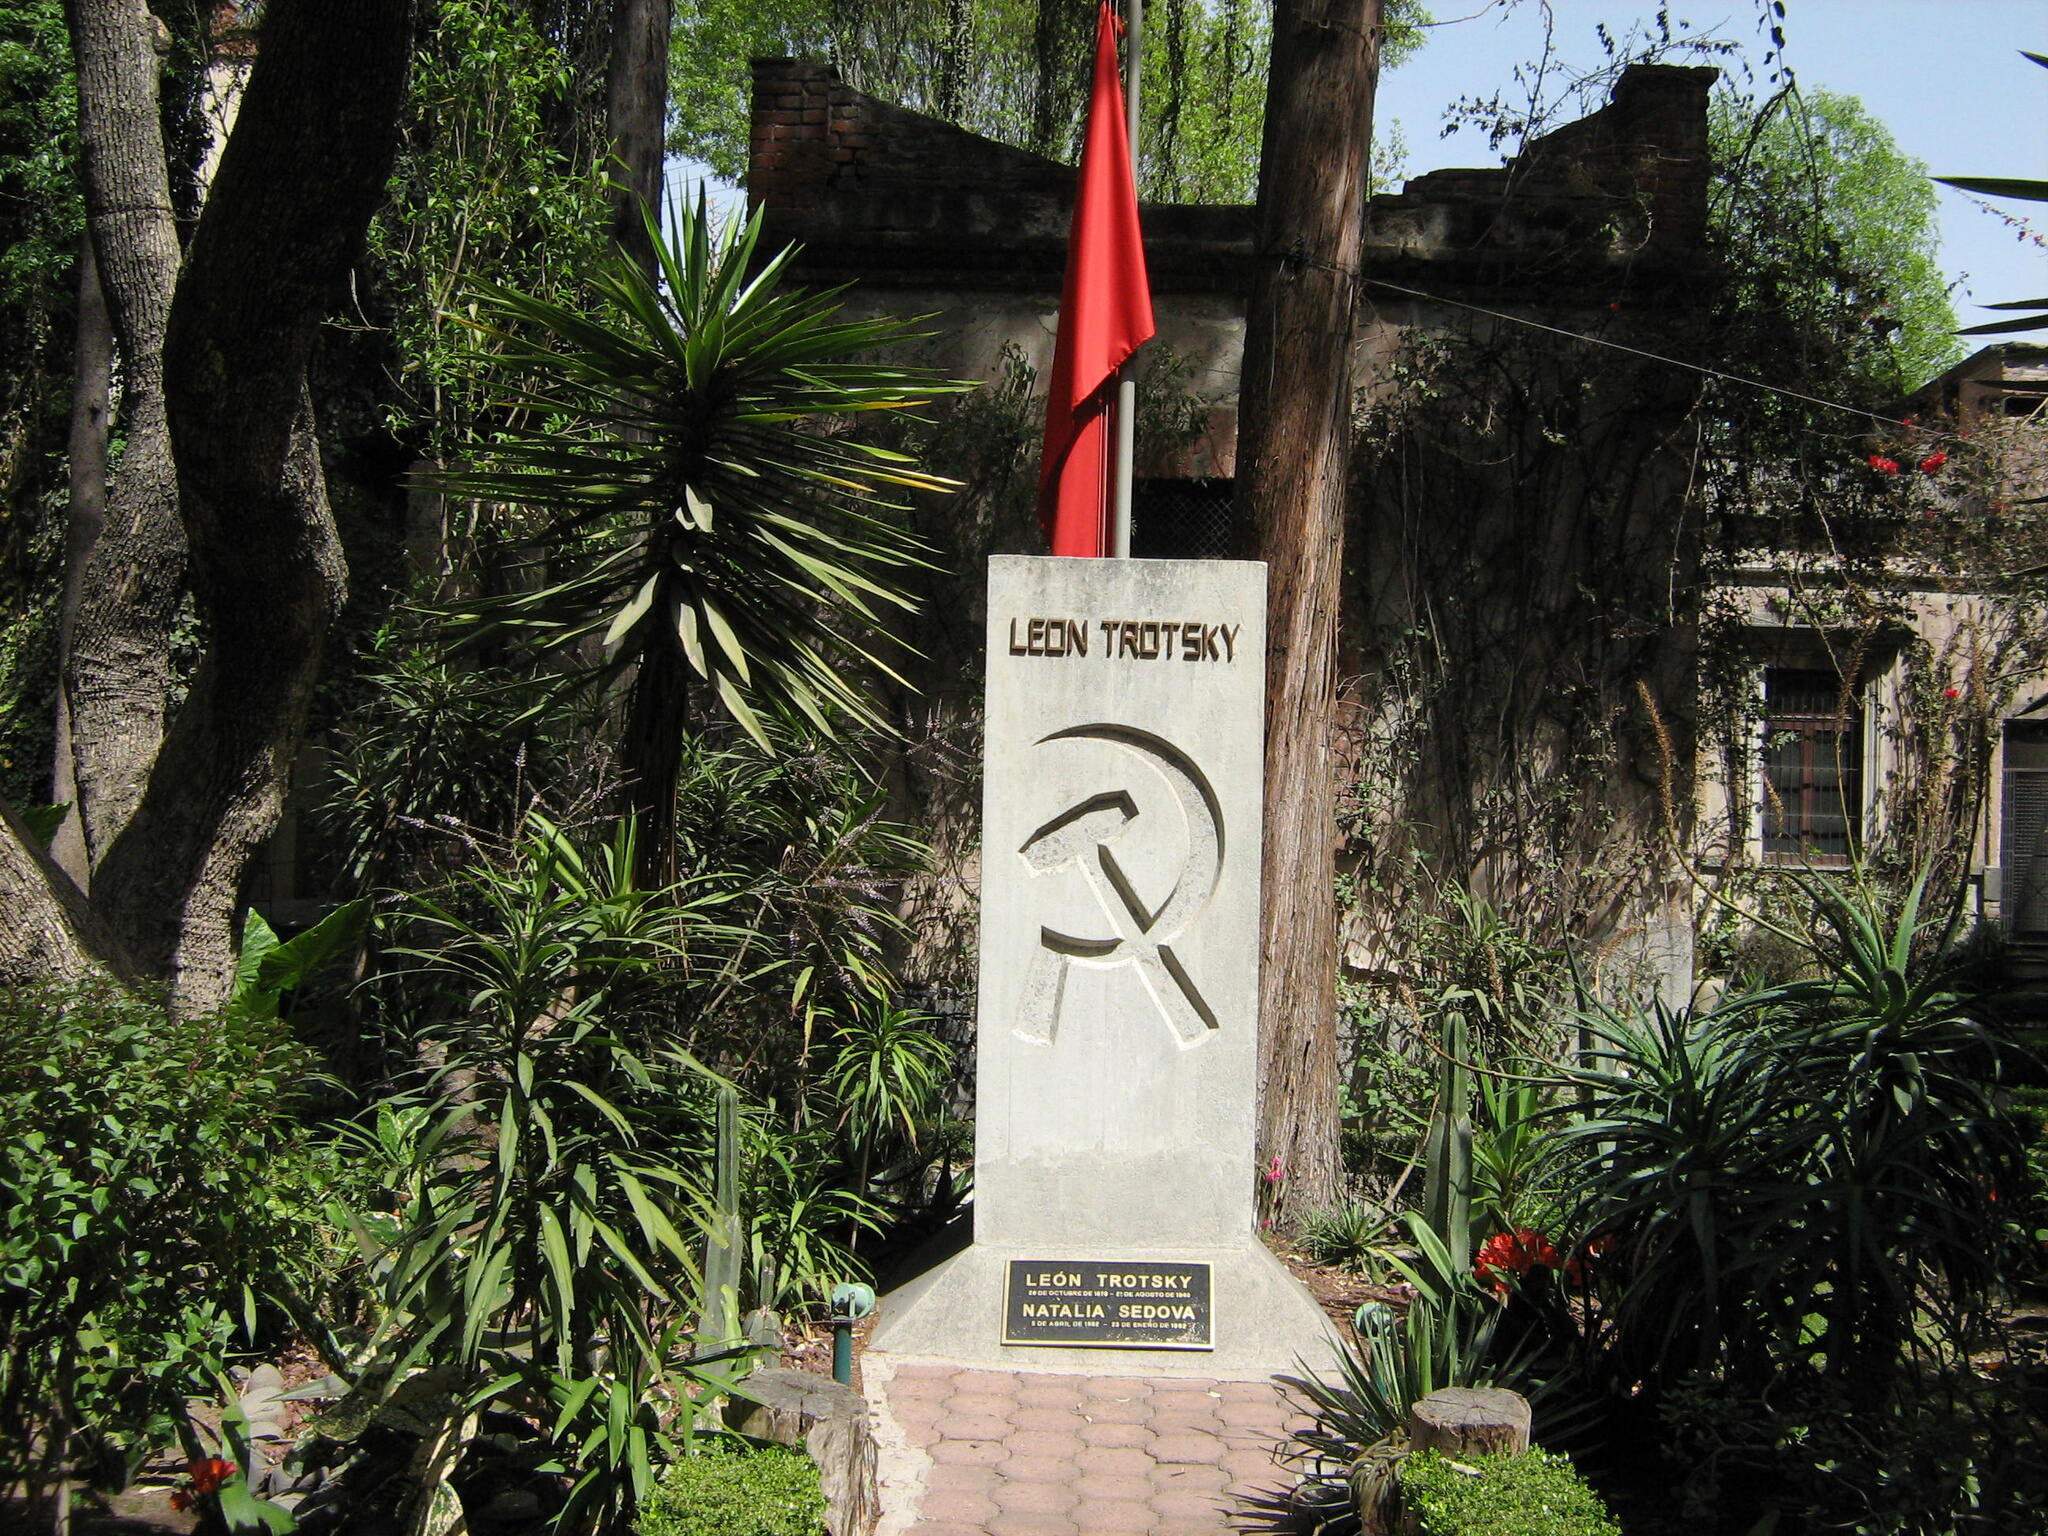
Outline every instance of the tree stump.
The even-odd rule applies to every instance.
[[[732,1400],[727,1411],[730,1425],[744,1435],[805,1449],[819,1468],[830,1536],[871,1536],[880,1518],[876,1448],[865,1400],[850,1387],[814,1373],[780,1368],[756,1371],[746,1378],[746,1390],[760,1401]]]
[[[1433,1393],[1410,1407],[1410,1451],[1435,1449],[1453,1458],[1527,1451],[1530,1443],[1531,1409],[1526,1399],[1510,1390],[1480,1388],[1447,1388]]]

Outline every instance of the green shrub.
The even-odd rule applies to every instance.
[[[0,991],[0,1474],[19,1475],[34,1445],[50,1460],[67,1459],[93,1481],[120,1485],[144,1458],[188,1438],[187,1399],[214,1396],[229,1358],[264,1340],[265,1298],[287,1287],[317,1294],[329,1284],[315,1213],[333,1172],[287,1112],[312,1063],[279,1022],[237,1009],[199,1020],[173,1020],[149,1000],[98,984]]]
[[[1567,1458],[1535,1449],[1524,1454],[1475,1457],[1468,1462],[1449,1459],[1432,1450],[1406,1457],[1399,1471],[1402,1509],[1416,1536],[1620,1536],[1620,1530],[1597,1494],[1583,1480]]]
[[[803,1452],[778,1445],[738,1446],[705,1442],[702,1451],[674,1462],[643,1507],[635,1528],[639,1536],[823,1536],[826,1505],[817,1468]]]

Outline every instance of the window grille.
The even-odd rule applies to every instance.
[[[1847,865],[1860,839],[1863,797],[1863,712],[1854,686],[1831,669],[1770,669],[1765,672],[1764,735],[1761,766],[1763,852],[1769,862],[1830,866]]]
[[[1217,478],[1139,479],[1133,482],[1131,555],[1137,558],[1168,559],[1235,559],[1243,553],[1233,511],[1234,480]]]
[[[2001,887],[2007,928],[2016,931],[2038,931],[2048,927],[2048,905],[2041,902],[2039,887],[2048,871],[2035,870],[2043,830],[2048,828],[2048,722],[2014,721],[2006,723],[1999,852],[2005,869]]]

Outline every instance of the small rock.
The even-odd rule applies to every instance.
[[[510,1522],[531,1520],[539,1517],[542,1510],[541,1502],[536,1495],[526,1489],[508,1489],[495,1496],[483,1512],[484,1518],[494,1521]]]

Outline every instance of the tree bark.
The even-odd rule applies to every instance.
[[[1337,836],[1333,741],[1356,302],[1383,0],[1278,0],[1275,11],[1258,214],[1261,272],[1247,311],[1237,493],[1269,569],[1269,634],[1261,998],[1261,1165],[1280,1176],[1262,1180],[1269,1215],[1279,1220],[1334,1203],[1341,1191],[1337,1048],[1335,850]]]
[[[105,517],[114,534],[98,541],[81,575],[64,684],[78,817],[88,860],[95,864],[135,811],[162,736],[173,683],[170,637],[183,591],[185,552],[163,394],[161,349],[181,260],[159,112],[157,29],[142,0],[65,0],[77,64],[80,158],[86,187],[89,230],[121,360],[124,449],[118,474],[107,492]]]
[[[71,982],[103,970],[124,978],[132,974],[124,954],[91,908],[83,892],[39,846],[10,809],[0,803],[0,985],[11,986],[47,981]]]
[[[615,239],[651,274],[655,259],[641,210],[660,212],[667,101],[671,0],[613,0],[611,48],[607,77],[606,126],[614,163],[609,169],[615,188],[612,200],[612,232]]]
[[[277,824],[329,629],[345,598],[346,567],[327,503],[305,374],[317,326],[338,296],[390,172],[410,44],[410,0],[361,0],[346,8],[309,0],[272,0],[238,121],[220,161],[166,328],[163,367],[180,506],[190,543],[192,590],[207,642],[206,656],[163,744],[137,812],[97,866],[95,903],[144,969],[171,978],[173,1006],[193,1012],[221,1001],[232,979],[234,908],[248,861]]]
[[[63,593],[60,599],[58,626],[58,692],[53,755],[53,800],[73,807],[51,841],[51,856],[83,891],[89,889],[89,862],[79,803],[67,680],[82,595],[85,568],[104,524],[109,457],[111,390],[114,359],[114,335],[89,232],[80,239],[70,424],[68,441],[69,481]]]

